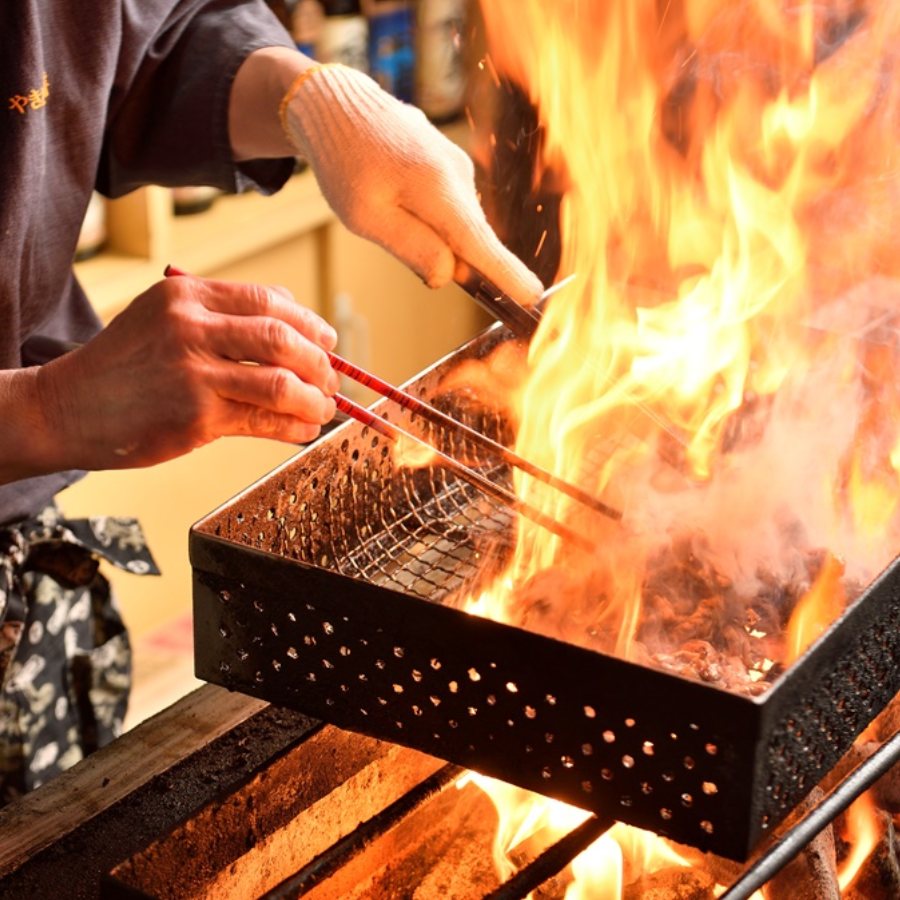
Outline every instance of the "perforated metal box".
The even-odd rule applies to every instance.
[[[848,748],[854,738],[900,689],[900,568],[894,563],[816,644],[760,698],[752,699],[468,614],[442,602],[478,581],[485,555],[508,551],[510,512],[440,468],[397,469],[382,436],[348,422],[197,523],[190,532],[197,676],[372,736],[410,746],[527,788],[735,859],[746,859],[761,837],[787,815]],[[433,398],[442,375],[463,358],[484,356],[507,333],[495,327],[419,377],[407,389]],[[478,421],[478,426],[502,437],[502,421]],[[505,480],[509,473],[497,467],[481,470]],[[471,448],[445,448],[466,456]]]

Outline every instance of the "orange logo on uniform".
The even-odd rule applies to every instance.
[[[38,110],[46,105],[49,95],[49,82],[47,73],[44,71],[41,86],[30,90],[27,94],[16,94],[10,97],[8,109],[16,111],[20,114],[24,115],[29,110]]]

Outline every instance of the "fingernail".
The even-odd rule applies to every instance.
[[[338,392],[340,388],[340,377],[338,373],[332,369],[326,381],[326,393],[331,396]]]
[[[331,350],[337,343],[337,334],[334,328],[326,323],[323,323],[319,330],[319,344]]]

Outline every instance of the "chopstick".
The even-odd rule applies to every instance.
[[[563,493],[594,511],[613,519],[621,520],[622,513],[567,481],[534,464],[510,449],[440,411],[427,403],[388,383],[333,353],[328,353],[332,366],[355,381],[394,401],[404,408],[457,435],[467,438],[473,443],[497,455],[508,464],[517,468]]]
[[[407,409],[448,427],[497,453],[507,462],[546,482],[599,512],[619,520],[622,514],[570,484],[522,458],[513,452],[409,394],[398,389],[335,354],[326,351],[332,366],[362,384],[382,394]],[[481,474],[439,450],[423,439],[391,423],[341,394],[336,394],[334,398],[339,410],[395,442],[405,438],[426,446],[440,463],[486,493],[543,527],[590,552],[597,546],[572,529],[533,507],[502,486],[495,484]],[[187,276],[186,272],[169,263],[164,270],[165,277]]]
[[[338,409],[368,427],[394,442],[405,438],[428,447],[438,462],[480,490],[544,528],[589,553],[596,551],[596,544],[577,532],[522,500],[509,490],[493,482],[473,469],[437,449],[426,441],[379,416],[368,409],[340,394],[336,394],[334,398]]]

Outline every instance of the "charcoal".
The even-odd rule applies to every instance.
[[[669,867],[645,876],[624,889],[623,900],[713,900],[715,883],[711,874],[706,871],[681,867]]]
[[[826,774],[821,783],[821,788],[828,794],[855,769],[878,749],[879,744],[872,742],[858,742],[851,747],[831,770]]]
[[[829,825],[807,844],[790,863],[785,866],[767,885],[766,894],[767,900],[840,900],[841,894],[837,876],[834,833]]]
[[[769,686],[765,683],[750,680],[746,666],[739,657],[732,654],[719,652],[709,641],[690,640],[674,653],[660,653],[655,655],[656,664],[667,670],[683,676],[714,684],[736,693],[743,693],[753,696],[763,692]]]
[[[874,795],[878,806],[889,814],[900,814],[900,765],[895,765],[874,785]]]
[[[900,731],[900,694],[897,694],[894,698],[882,712],[875,721],[875,730],[878,740],[883,742],[889,740],[892,736]]]
[[[892,819],[887,813],[879,812],[879,818],[882,823],[882,830],[879,842],[864,863],[854,879],[845,892],[843,900],[891,900],[900,896],[900,863],[897,858],[900,854],[900,843]]]
[[[881,744],[875,740],[855,744],[838,762],[822,781],[821,786],[827,793],[835,787],[857,767],[878,750]],[[882,809],[891,814],[900,813],[900,765],[895,765],[878,780],[872,789],[876,804]]]

